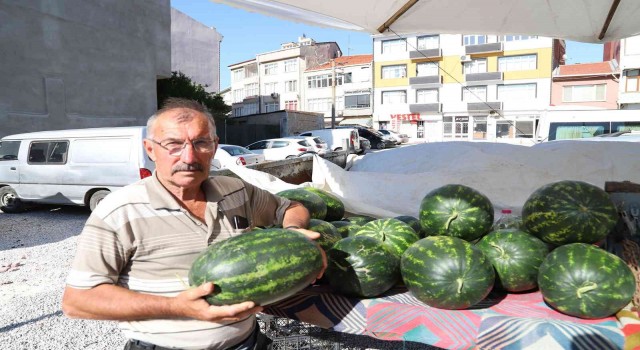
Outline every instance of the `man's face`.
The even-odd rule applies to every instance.
[[[187,109],[172,109],[158,116],[153,127],[153,141],[144,139],[145,147],[151,159],[155,161],[158,178],[165,186],[183,189],[194,189],[199,187],[201,183],[207,179],[209,175],[210,164],[217,147],[217,140],[212,140],[210,133],[209,124],[206,116],[198,112]],[[194,148],[194,144],[205,144],[212,141],[216,141],[213,145],[213,149],[209,151],[204,151]],[[180,156],[171,155],[169,151],[161,146],[168,148],[184,147]]]

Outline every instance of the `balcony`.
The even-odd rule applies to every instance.
[[[430,49],[418,50],[411,51],[409,52],[410,58],[410,59],[415,60],[433,58],[441,58],[442,56],[442,49],[438,48],[434,49]]]
[[[494,110],[498,111],[503,109],[503,103],[501,102],[476,102],[472,103],[467,103],[467,110],[470,112],[487,112],[487,113],[493,110]]]
[[[490,43],[474,45],[469,45],[465,46],[465,54],[469,55],[476,54],[496,53],[500,53],[504,51],[503,42],[499,42],[497,43]]]
[[[409,84],[412,85],[420,85],[424,87],[438,87],[443,83],[443,79],[441,75],[434,75],[430,76],[425,76],[413,77],[409,78]],[[428,85],[430,86],[423,86],[421,85]]]
[[[442,103],[414,103],[416,104],[411,104],[409,105],[409,109],[411,113],[432,112],[438,113],[442,112]]]
[[[503,72],[486,72],[482,73],[475,73],[465,74],[465,81],[471,85],[485,85],[489,82],[502,82],[504,79]]]

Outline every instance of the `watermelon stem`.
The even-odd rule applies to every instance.
[[[581,299],[583,294],[590,291],[595,289],[598,287],[596,283],[592,282],[587,282],[586,284],[579,288],[578,288],[576,293],[578,299]]]
[[[491,246],[499,251],[500,257],[501,258],[503,258],[505,254],[505,253],[504,249],[500,246],[494,243],[490,243]]]
[[[458,288],[457,293],[460,294],[462,290],[464,282],[464,279],[460,278],[459,278],[456,280],[458,284]]]
[[[447,219],[447,221],[445,225],[445,230],[448,230],[452,221],[458,218],[459,214],[457,211],[454,211],[451,216]]]

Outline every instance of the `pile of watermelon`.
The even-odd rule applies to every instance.
[[[435,189],[424,196],[419,209],[419,217],[403,216],[392,218],[376,218],[363,215],[345,217],[345,207],[339,196],[320,189],[304,188],[282,191],[279,195],[302,203],[309,211],[312,218],[308,229],[321,233],[319,244],[327,253],[328,265],[321,283],[328,283],[335,293],[362,298],[378,297],[402,282],[415,297],[429,306],[446,309],[463,309],[472,307],[482,300],[493,290],[509,293],[519,293],[539,290],[548,304],[560,312],[582,318],[600,318],[612,315],[630,302],[636,290],[635,276],[623,260],[593,244],[604,240],[619,219],[615,205],[601,188],[579,181],[560,181],[543,186],[532,193],[523,206],[522,228],[493,231],[494,208],[487,196],[465,185],[451,184]],[[273,290],[248,293],[249,286],[262,284],[256,276],[242,275],[243,285],[228,292],[242,296],[223,300],[222,291],[208,300],[215,303],[258,298],[263,303],[286,297],[315,279],[317,256],[310,249],[299,261],[283,271],[272,268],[273,261],[265,260],[264,269],[278,276],[305,271],[306,275],[295,281],[276,281]],[[203,266],[215,266],[226,259],[236,261],[244,259],[230,256],[196,260],[200,269],[193,269],[193,284],[218,277],[210,275]],[[260,248],[266,243],[246,243]],[[281,235],[290,230],[274,229]]]

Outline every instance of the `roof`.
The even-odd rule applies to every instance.
[[[617,73],[612,64],[610,60],[605,62],[588,63],[580,64],[564,65],[560,65],[556,77],[580,76],[587,75],[608,75]]]
[[[362,55],[342,56],[334,59],[336,67],[340,67],[360,65],[371,63],[373,60],[373,55],[369,54]],[[331,61],[326,63],[310,69],[305,70],[307,71],[325,70],[331,68]]]

